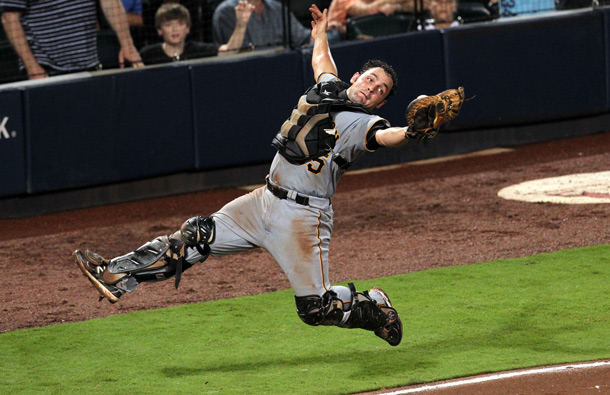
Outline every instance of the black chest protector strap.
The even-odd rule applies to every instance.
[[[341,81],[330,81],[320,83],[312,87],[300,98],[289,119],[285,121],[280,130],[273,140],[272,144],[285,159],[294,164],[303,164],[313,159],[326,155],[332,151],[338,137],[335,123],[331,112],[344,111],[352,111],[372,114],[369,110],[358,104],[352,102],[347,99],[346,92],[350,85]],[[334,159],[339,166],[349,166],[349,162],[344,160],[341,164]]]
[[[351,165],[352,163],[348,161],[339,155],[338,154],[333,157],[333,161],[343,170],[344,170],[348,169]]]

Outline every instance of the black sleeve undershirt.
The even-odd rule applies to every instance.
[[[365,146],[369,151],[374,151],[382,147],[377,141],[375,136],[378,130],[385,129],[389,127],[388,122],[382,119],[378,121],[371,127],[367,133],[366,139]]]

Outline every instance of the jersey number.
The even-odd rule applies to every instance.
[[[307,167],[308,171],[314,174],[319,174],[322,170],[325,165],[325,161],[321,158],[316,158],[307,163]]]

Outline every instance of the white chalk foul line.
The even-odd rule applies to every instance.
[[[537,368],[519,371],[502,373],[498,374],[455,381],[432,385],[427,385],[419,387],[380,394],[378,395],[396,395],[409,394],[447,388],[460,386],[510,378],[521,376],[556,372],[564,370],[581,369],[591,368],[610,365],[610,361],[600,361],[589,363],[568,365],[542,368]]]

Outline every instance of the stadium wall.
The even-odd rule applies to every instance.
[[[130,70],[78,74],[50,79],[0,85],[0,217],[52,207],[56,209],[184,192],[211,187],[260,182],[275,151],[269,144],[298,97],[312,83],[311,50],[278,50]],[[355,168],[366,167],[453,154],[494,147],[527,143],[606,131],[610,114],[610,9],[569,11],[469,25],[454,29],[426,31],[364,41],[335,44],[332,49],[342,79],[347,80],[368,58],[383,58],[395,67],[399,76],[399,94],[378,112],[393,124],[404,125],[404,108],[418,94],[432,94],[451,87],[464,86],[469,99],[458,118],[436,139],[426,144],[409,144],[405,148],[367,156]],[[75,190],[92,192],[75,198]],[[48,204],[49,195],[55,200],[61,204]]]

